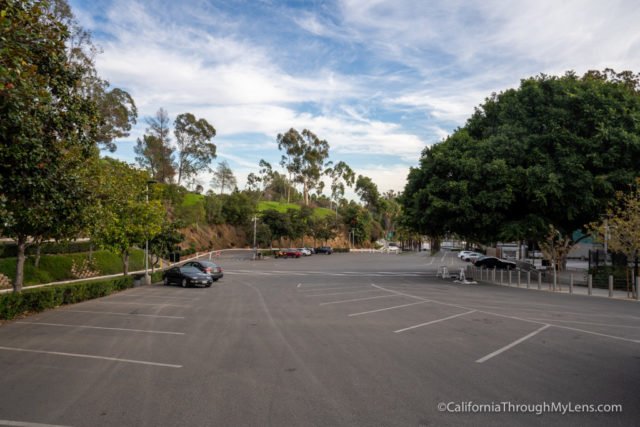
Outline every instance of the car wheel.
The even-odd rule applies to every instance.
[[[187,286],[187,279],[182,279],[181,286],[184,288],[188,287]]]
[[[212,284],[210,283],[208,284],[207,284],[204,286],[208,288],[212,286]]]
[[[164,285],[167,286],[169,285],[169,281],[168,277],[164,277],[163,282]]]

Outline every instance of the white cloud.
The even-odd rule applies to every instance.
[[[306,5],[289,9],[286,5],[263,2],[244,9],[225,2],[194,1],[180,2],[105,0],[95,6],[89,2],[76,12],[82,23],[100,35],[104,54],[98,56],[97,65],[101,75],[133,95],[142,117],[152,115],[162,106],[173,116],[188,111],[207,119],[216,127],[220,159],[226,158],[238,172],[239,182],[261,158],[276,157],[275,136],[291,128],[308,129],[330,142],[333,160],[345,156],[380,185],[393,185],[395,190],[402,189],[408,165],[416,162],[424,146],[446,137],[455,127],[461,126],[490,93],[518,85],[519,79],[542,73],[559,74],[573,68],[580,73],[590,69],[640,70],[640,5],[631,0],[571,0],[560,2],[549,0],[447,0],[426,2],[415,0],[337,0],[337,7]],[[139,124],[129,140],[133,140],[147,126]],[[106,12],[88,12],[107,3]]]

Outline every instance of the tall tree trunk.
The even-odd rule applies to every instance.
[[[123,275],[127,276],[129,271],[129,251],[127,250],[122,253],[123,271]]]
[[[22,290],[24,279],[24,266],[26,255],[25,257],[25,252],[27,244],[27,236],[19,236],[17,240],[17,249],[18,247],[16,270],[16,274],[15,279],[13,285],[13,292],[19,292]]]

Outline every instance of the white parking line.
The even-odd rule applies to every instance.
[[[533,332],[515,341],[504,347],[477,360],[476,359],[476,363],[482,363],[508,350],[525,341],[543,331],[552,325],[546,324],[545,325]]]
[[[420,304],[423,304],[430,301],[418,301],[418,302],[406,304],[390,307],[374,310],[367,311],[363,312],[350,314],[347,316],[352,317],[363,315],[380,312],[390,310],[402,308]]]
[[[607,334],[590,331],[585,330],[566,326],[560,325],[551,324],[551,326],[558,328],[563,329],[580,332],[597,336],[600,336],[623,341],[635,343],[640,344],[640,340],[631,339]]]
[[[353,299],[329,302],[318,304],[321,306],[327,305],[344,303],[361,301],[368,300],[383,298],[394,297],[398,297],[398,295],[391,294],[393,295],[385,295],[372,297],[364,298]]]
[[[182,316],[172,316],[158,315],[146,314],[128,313],[110,312],[98,311],[80,310],[76,310],[64,309],[59,312],[70,312],[81,313],[100,314],[111,315],[132,316],[145,317],[158,318],[181,319],[186,319]]]
[[[302,289],[298,291],[301,292],[306,292],[304,293],[312,292],[332,290],[346,290],[361,289],[364,287],[366,287],[370,289],[371,287],[370,285],[366,285],[362,284],[364,285],[351,286],[347,286],[327,287],[318,287],[310,289]]]
[[[370,289],[366,290],[355,291],[345,292],[341,292],[324,294],[304,295],[306,297],[322,297],[326,296],[343,295],[355,294],[359,293],[374,292],[381,292],[380,290],[376,289]]]
[[[131,305],[143,305],[154,306],[175,307],[188,308],[192,306],[184,305],[167,304],[163,303],[151,303],[129,302],[116,302],[102,301],[96,300],[93,302],[95,302],[103,304],[110,304]]]
[[[297,288],[300,288],[302,284],[300,282],[297,286]]]
[[[72,357],[105,360],[127,363],[139,364],[173,368],[182,368],[182,365],[169,364],[146,361],[127,359],[116,358],[110,357],[82,354],[69,353],[61,352],[38,350],[19,348],[0,346],[0,350],[43,354],[63,356]]]
[[[529,318],[532,320],[536,320],[548,322],[572,323],[607,327],[622,328],[627,328],[640,329],[640,326],[626,325],[617,324],[599,323],[595,322],[577,321],[557,319],[541,318]]]
[[[149,330],[134,329],[124,328],[104,327],[81,325],[65,324],[38,322],[18,321],[17,324],[42,325],[46,326],[61,327],[67,327],[89,329],[110,330],[132,332],[137,332],[157,334],[182,335],[186,334],[182,332],[161,331]]]
[[[190,301],[197,301],[197,299],[190,297],[167,296],[160,295],[140,294],[118,294],[120,295],[115,295],[110,298],[121,297],[134,297],[155,298],[176,299],[182,299]]]
[[[0,426],[21,427],[68,427],[66,426],[56,425],[37,423],[17,421],[5,420],[0,420]]]
[[[412,326],[398,330],[394,331],[394,333],[400,333],[413,329],[433,324],[438,323],[452,319],[466,315],[476,312],[476,310],[472,310],[467,312],[439,319],[424,323]]]

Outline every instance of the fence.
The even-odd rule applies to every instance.
[[[633,276],[631,281],[614,280],[614,276],[608,276],[606,283],[600,280],[594,281],[594,276],[582,271],[570,271],[556,272],[552,270],[529,270],[517,269],[511,270],[479,268],[474,266],[467,266],[465,274],[466,278],[470,279],[508,286],[567,293],[571,294],[575,293],[613,297],[623,297],[626,292],[626,298],[639,299],[638,290],[640,286],[640,276]]]

